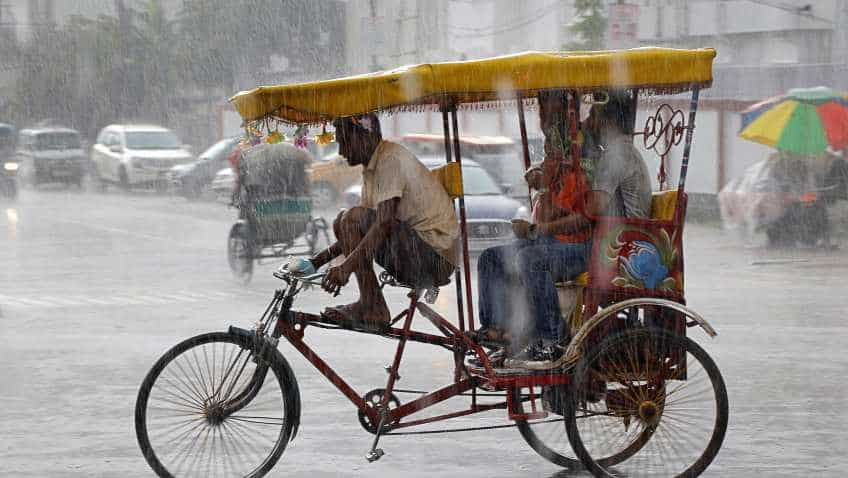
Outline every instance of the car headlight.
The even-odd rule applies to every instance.
[[[4,165],[4,170],[9,171],[17,171],[19,166],[17,162],[5,162]]]
[[[531,213],[529,209],[525,206],[521,206],[517,208],[517,209],[514,216],[515,219],[519,219],[530,220],[531,216]]]

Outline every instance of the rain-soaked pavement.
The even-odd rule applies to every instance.
[[[224,245],[234,212],[219,204],[146,194],[90,193],[45,190],[24,192],[16,203],[0,204],[0,422],[0,476],[20,477],[101,476],[151,476],[134,438],[133,409],[138,386],[150,366],[166,349],[188,336],[237,324],[250,327],[276,286],[272,264],[260,266],[250,286],[237,286],[230,280]],[[688,304],[707,318],[720,333],[714,340],[695,330],[690,333],[714,358],[726,379],[730,402],[730,422],[724,446],[705,476],[844,476],[848,467],[848,417],[845,413],[848,363],[845,283],[848,276],[848,244],[835,251],[775,251],[743,246],[739,240],[713,226],[691,224],[686,231],[687,289]],[[387,437],[381,444],[387,455],[373,465],[363,460],[372,438],[359,427],[354,408],[287,345],[280,345],[298,377],[304,407],[299,434],[269,476],[388,476],[546,477],[587,476],[580,472],[564,473],[535,454],[513,429],[458,434]],[[326,359],[361,392],[383,385],[394,342],[335,332],[318,331],[307,336]],[[412,389],[444,384],[452,375],[451,357],[442,349],[410,346],[400,386]],[[332,300],[321,291],[309,291],[299,303],[314,312]],[[458,419],[453,425],[460,427],[503,423],[502,411],[479,418]],[[436,306],[450,314],[452,287],[447,287]],[[403,303],[403,291],[391,291],[388,296],[395,311]],[[350,300],[355,294],[349,290],[338,300]]]

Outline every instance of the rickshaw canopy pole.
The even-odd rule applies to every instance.
[[[612,88],[635,88],[662,93],[676,93],[710,85],[712,81],[712,62],[715,55],[715,49],[676,49],[651,47],[638,49],[592,52],[529,52],[477,60],[411,65],[390,70],[336,79],[287,85],[263,86],[236,94],[229,100],[246,122],[271,119],[294,124],[319,124],[337,118],[373,112],[442,104],[447,97],[454,105],[490,101],[512,101],[516,98],[533,98],[540,91],[549,89],[600,90]]]
[[[460,330],[475,330],[474,322],[473,299],[471,285],[471,279],[466,214],[464,195],[458,198],[459,205],[460,225],[464,279],[465,279],[466,302],[468,321],[468,329],[465,329],[465,323],[461,315],[459,318]],[[460,177],[461,175],[461,152],[459,138],[458,122],[456,108],[452,107],[450,111],[452,123],[453,137],[453,149],[455,160],[460,166]]]
[[[446,159],[446,163],[450,163],[452,160],[452,148],[448,109],[444,104],[441,109],[443,128],[444,143]],[[463,301],[462,280],[460,271],[457,268],[454,273],[454,279],[456,290],[457,311],[459,323],[463,324],[464,310]]]
[[[692,92],[690,103],[689,116],[686,126],[686,130],[684,148],[681,162],[680,173],[678,183],[678,201],[682,201],[682,194],[685,190],[685,184],[688,170],[688,166],[695,123],[697,108],[699,97],[699,89],[695,88]]]

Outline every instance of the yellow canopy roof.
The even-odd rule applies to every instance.
[[[715,49],[686,50],[662,48],[640,48],[630,50],[591,52],[529,52],[480,60],[413,65],[385,71],[337,79],[305,83],[262,87],[236,94],[230,100],[244,120],[252,121],[270,117],[292,123],[318,123],[336,118],[411,105],[438,104],[447,100],[458,104],[474,102],[515,99],[516,95],[533,98],[539,90],[552,89],[594,90],[615,87],[648,89],[663,92],[678,92],[688,90],[695,86],[708,87],[712,80],[712,61],[715,56]]]

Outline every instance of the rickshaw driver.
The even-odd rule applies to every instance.
[[[364,167],[361,205],[341,211],[334,222],[334,231],[338,241],[310,259],[316,270],[343,253],[346,257],[342,263],[329,269],[322,282],[323,289],[337,295],[352,273],[356,275],[360,296],[358,302],[326,309],[324,314],[339,321],[378,330],[390,323],[390,313],[373,268],[375,261],[398,281],[415,287],[426,288],[447,284],[456,265],[459,227],[452,201],[440,183],[414,155],[401,145],[382,139],[378,118],[373,113],[355,118],[342,118],[334,122],[339,151],[351,166],[360,164]]]

